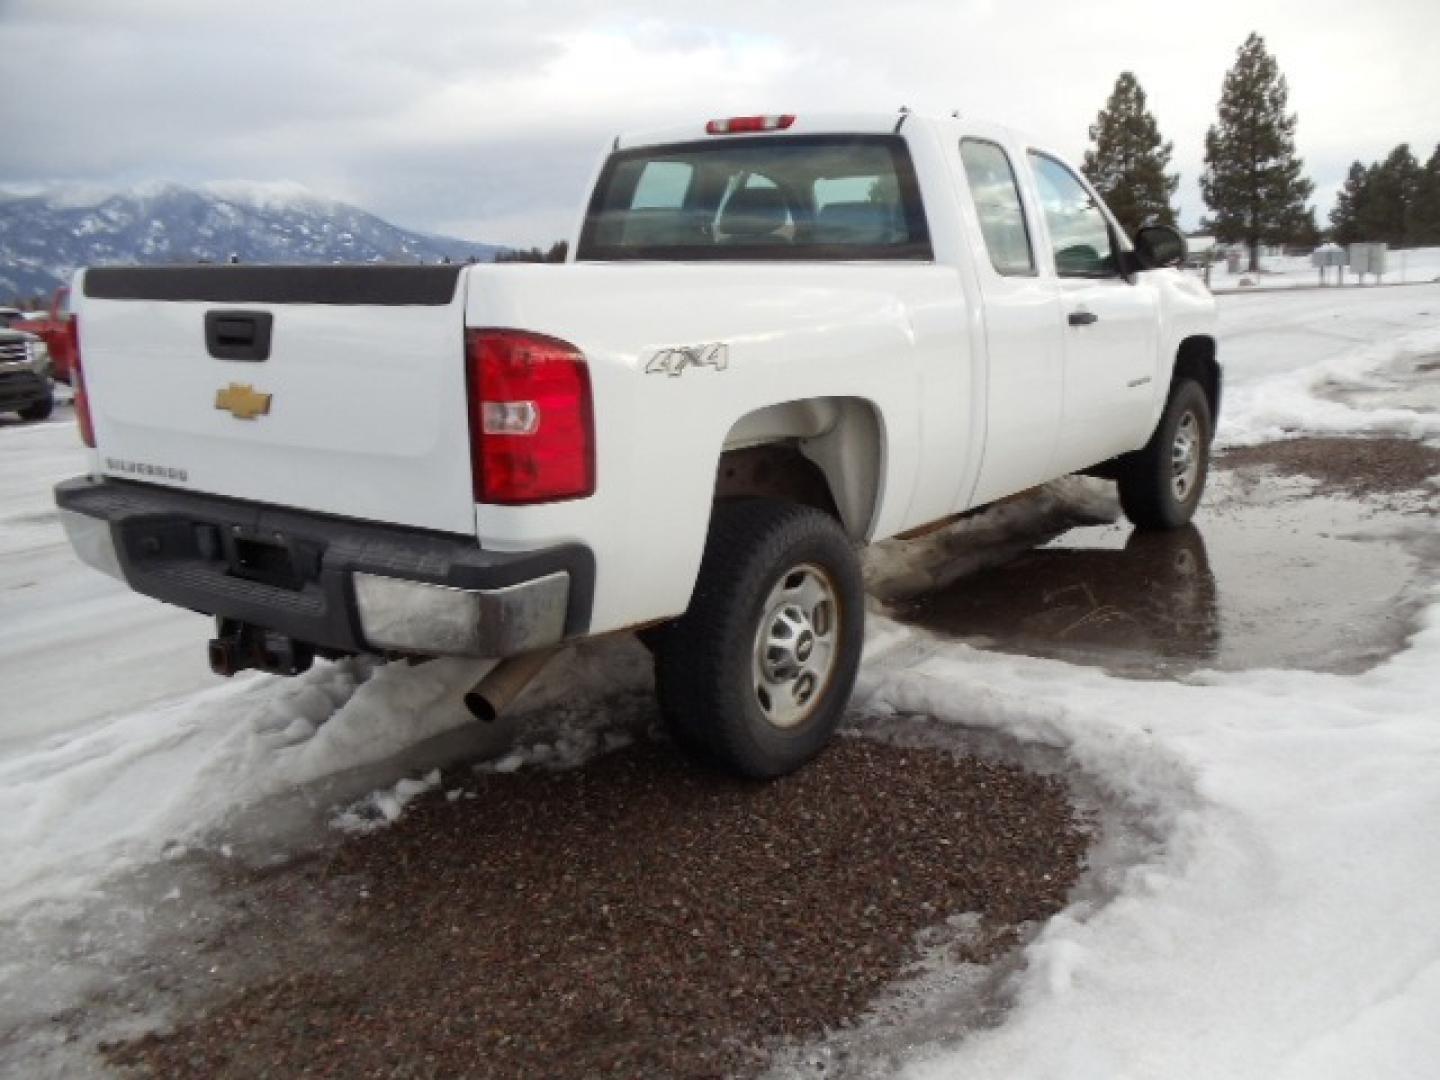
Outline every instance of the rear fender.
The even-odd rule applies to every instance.
[[[741,417],[732,427],[725,440],[721,473],[724,460],[751,448],[763,446],[790,446],[804,461],[812,463],[824,480],[829,506],[824,508],[835,514],[853,540],[866,540],[873,534],[883,471],[883,444],[879,414],[872,402],[855,398],[811,398],[768,406]],[[782,481],[775,493],[787,490]]]

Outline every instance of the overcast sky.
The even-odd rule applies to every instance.
[[[1016,126],[1078,160],[1094,117],[1122,69],[1136,72],[1165,137],[1174,141],[1183,224],[1192,225],[1202,211],[1196,180],[1224,74],[1249,31],[1260,31],[1289,81],[1291,108],[1299,112],[1298,142],[1324,215],[1351,159],[1373,160],[1404,140],[1424,159],[1440,139],[1440,0],[1250,0],[1184,4],[1154,0],[865,0],[722,0],[627,4],[564,0],[338,0],[322,5],[290,0],[0,0],[0,131],[0,183],[286,180],[356,203],[406,227],[507,244],[543,244],[568,233],[599,154],[616,132],[746,112],[912,108],[963,113]]]

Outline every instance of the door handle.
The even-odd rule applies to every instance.
[[[1068,316],[1068,325],[1075,326],[1089,325],[1098,321],[1098,316],[1093,312],[1081,310],[1070,312]]]

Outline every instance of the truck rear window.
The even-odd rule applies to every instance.
[[[885,135],[818,135],[724,139],[618,152],[608,159],[592,196],[577,254],[579,260],[818,260],[931,259],[931,247],[914,169],[902,138]]]

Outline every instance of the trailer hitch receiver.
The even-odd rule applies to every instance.
[[[244,670],[255,669],[269,673],[290,676],[299,674],[309,669],[314,659],[314,647],[283,635],[231,619],[221,618],[217,620],[217,636],[208,642],[208,656],[211,669],[218,675],[230,677]]]

